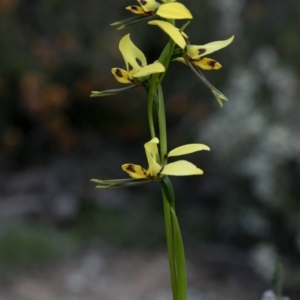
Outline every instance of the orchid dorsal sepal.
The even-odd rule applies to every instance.
[[[141,85],[138,84],[133,84],[122,88],[106,90],[102,91],[92,91],[90,97],[102,97],[106,96],[115,95],[120,93],[137,87]]]
[[[160,27],[164,32],[168,34],[173,41],[181,48],[184,49],[186,46],[186,42],[182,34],[178,28],[169,23],[165,21],[155,20],[147,22],[150,25],[155,25]]]
[[[167,156],[170,157],[184,155],[192,153],[203,150],[210,151],[210,149],[207,145],[194,143],[196,144],[189,144],[178,147],[170,151]]]

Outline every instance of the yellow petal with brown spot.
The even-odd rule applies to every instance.
[[[145,169],[138,165],[130,164],[124,164],[121,166],[123,171],[125,172],[131,177],[135,179],[143,179],[147,178],[146,173],[147,175],[147,171]]]
[[[160,5],[159,3],[154,0],[138,0],[139,3],[146,13],[147,12],[154,12]]]
[[[134,5],[129,5],[131,6],[127,6],[126,9],[127,10],[128,10],[135,14],[140,15],[144,15],[146,14],[142,7]]]
[[[208,58],[204,57],[197,60],[193,60],[192,63],[204,70],[210,71],[211,70],[217,70],[221,68],[223,66],[220,63],[215,60]]]
[[[221,49],[228,46],[232,41],[233,41],[234,37],[233,35],[232,37],[226,40],[218,41],[211,42],[203,45],[187,45],[186,50],[187,55],[193,59],[197,59],[206,55],[212,53]]]
[[[129,75],[127,71],[119,68],[112,68],[111,71],[115,78],[119,83],[126,84],[132,84],[133,82],[129,79]]]

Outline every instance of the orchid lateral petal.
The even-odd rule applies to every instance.
[[[165,68],[161,63],[157,62],[153,63],[141,68],[138,72],[133,75],[133,77],[142,77],[150,75],[156,73],[160,73],[165,72]]]
[[[223,66],[220,63],[215,60],[205,57],[198,59],[192,61],[193,64],[199,67],[204,70],[208,71],[213,70],[218,70]]]
[[[184,155],[192,153],[199,151],[205,150],[210,151],[210,149],[207,145],[194,143],[196,144],[189,144],[178,147],[172,150],[168,153],[168,157],[170,157]]]
[[[126,84],[131,84],[133,83],[132,80],[129,79],[129,75],[127,71],[119,68],[112,68],[111,71],[115,78],[119,83]]]
[[[152,25],[156,25],[158,26],[169,35],[174,42],[181,48],[184,49],[186,45],[186,42],[184,38],[180,32],[178,28],[169,23],[164,21],[154,20],[153,21],[149,21],[148,24]]]
[[[133,13],[139,15],[144,15],[146,14],[142,7],[135,5],[129,5],[131,6],[127,6],[126,9],[127,10],[128,10]]]
[[[171,0],[168,2],[176,2],[178,0]],[[161,0],[161,2],[166,3],[166,0]]]
[[[135,88],[139,86],[138,84],[132,84],[132,85],[116,89],[112,89],[103,91],[92,91],[90,97],[102,97],[106,96],[115,95],[127,90]]]
[[[230,39],[220,41],[216,41],[202,45],[187,45],[186,50],[187,55],[193,59],[196,59],[208,54],[212,53],[221,49],[227,46],[233,41],[234,37],[233,35],[232,37],[228,38]]]
[[[183,160],[178,160],[180,161],[173,162],[166,165],[164,167],[161,172],[161,174],[166,175],[180,176],[197,175],[202,175],[203,173],[203,171],[195,166],[195,165],[187,161]]]
[[[130,164],[124,164],[121,166],[123,171],[125,172],[131,177],[135,179],[147,179],[147,170],[138,165]]]
[[[174,3],[166,3],[159,6],[155,14],[163,18],[170,19],[192,19],[193,17],[189,10],[182,4],[177,2],[176,3],[172,2]]]
[[[145,12],[154,12],[160,5],[159,3],[154,0],[137,0]]]
[[[146,57],[145,56],[141,50],[134,45],[130,38],[130,34],[127,34],[121,39],[119,44],[119,48],[122,54],[124,60],[126,64],[128,73],[133,73],[137,72],[140,68],[147,65]]]

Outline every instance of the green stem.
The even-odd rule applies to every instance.
[[[156,136],[155,133],[154,121],[153,114],[153,102],[154,98],[148,97],[148,117],[149,127],[151,138],[154,138]]]
[[[186,267],[185,260],[184,247],[178,221],[175,211],[171,208],[170,207],[171,216],[171,220],[173,227],[174,243],[175,251],[175,255],[177,274],[177,289],[176,293],[177,297],[176,300],[186,300],[187,298],[187,284]]]
[[[158,119],[159,129],[160,149],[160,154],[162,167],[164,165],[166,161],[167,151],[167,138],[166,119],[165,114],[164,99],[162,90],[161,85],[160,86],[159,84],[157,93],[158,97]]]
[[[163,198],[163,203],[164,213],[165,225],[166,235],[168,254],[170,272],[172,291],[173,296],[173,300],[177,300],[177,279],[176,264],[174,244],[173,233],[173,228],[170,209],[170,205],[164,191],[163,192],[162,194]]]
[[[166,234],[170,272],[173,300],[186,300],[187,296],[187,289],[186,270],[183,244],[178,222],[175,211],[175,198],[173,188],[167,176],[161,179],[163,202]],[[160,143],[160,156],[158,160],[162,167],[167,163],[167,135],[164,99],[161,83],[166,73],[161,74],[153,74],[148,89],[148,115],[150,131],[152,139],[155,135],[155,130],[153,116],[153,104],[155,98],[155,105],[157,110],[158,116],[159,137]],[[165,71],[167,71],[174,48],[174,42],[170,40],[161,54],[159,60],[165,67]],[[168,22],[174,23],[173,19]]]

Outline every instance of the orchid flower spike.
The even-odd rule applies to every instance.
[[[131,177],[135,179],[149,179],[154,180],[159,179],[161,175],[185,176],[190,175],[202,175],[204,172],[193,164],[185,160],[179,160],[162,166],[158,159],[159,155],[157,146],[159,142],[158,138],[155,137],[145,144],[144,146],[148,163],[148,168],[147,170],[142,167],[138,165],[128,163],[123,165],[122,164],[122,169]],[[209,147],[203,144],[186,144],[188,145],[181,146],[174,149],[168,153],[167,157],[179,156],[192,153],[198,151],[205,150],[209,151],[211,149]]]
[[[112,73],[118,82],[123,84],[127,84],[131,85],[124,88],[102,91],[92,91],[91,97],[99,97],[116,94],[125,90],[129,89],[134,88],[143,83],[151,74],[165,72],[165,67],[159,62],[155,62],[151,64],[147,64],[146,58],[142,51],[134,45],[130,38],[130,34],[126,34],[120,41],[119,48],[125,62],[126,70],[119,68],[112,68]]]
[[[125,8],[137,16],[131,18],[116,22],[111,24],[113,26],[119,26],[118,29],[122,29],[126,27],[140,22],[146,20],[152,19],[158,16],[165,19],[192,19],[193,17],[188,9],[182,4],[173,0],[167,4],[165,0],[162,0],[163,3],[160,3],[154,0],[137,0],[140,5],[130,5]]]

